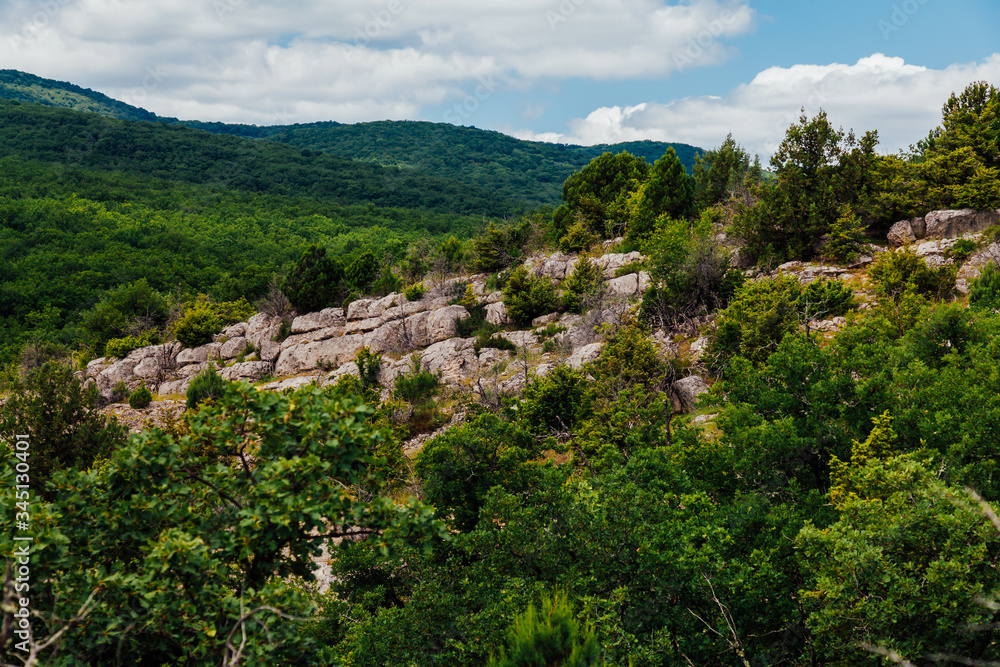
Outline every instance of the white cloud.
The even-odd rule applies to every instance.
[[[688,97],[666,104],[645,103],[631,107],[604,107],[569,123],[569,133],[536,134],[526,131],[514,133],[521,138],[570,143],[593,144],[642,139],[683,142],[707,148],[717,147],[730,131],[745,148],[766,158],[777,148],[788,126],[797,121],[802,107],[810,117],[823,108],[834,125],[855,130],[857,136],[876,128],[879,132],[881,152],[896,152],[925,137],[928,131],[940,124],[941,107],[952,92],[961,92],[969,83],[979,80],[1000,81],[1000,54],[995,54],[978,63],[954,65],[940,71],[905,63],[902,59],[875,54],[852,65],[798,65],[788,68],[771,68],[758,74],[753,80],[734,89],[725,97]]]
[[[755,11],[743,0],[694,0],[668,5],[662,0],[436,0],[303,0],[296,5],[252,0],[15,0],[0,7],[0,60],[10,67],[95,88],[166,115],[247,122],[273,122],[278,107],[290,122],[330,119],[345,121],[418,116],[423,107],[465,98],[464,88],[486,75],[520,88],[548,80],[578,77],[604,81],[661,77],[682,69],[718,64],[733,55],[726,41],[754,29]],[[152,88],[148,83],[148,68],[166,73]]]

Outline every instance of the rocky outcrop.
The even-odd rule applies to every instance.
[[[710,388],[705,381],[697,375],[693,375],[674,382],[673,387],[684,410],[690,410],[695,407],[700,396],[708,392]]]
[[[963,209],[934,211],[921,218],[899,221],[890,228],[888,235],[889,244],[897,247],[925,239],[943,239],[959,237],[965,234],[979,233],[991,226],[1000,223],[1000,210],[986,210]]]

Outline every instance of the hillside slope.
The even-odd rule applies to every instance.
[[[252,139],[263,139],[292,146],[302,151],[319,151],[342,157],[449,179],[468,187],[485,189],[498,199],[516,201],[520,206],[559,205],[561,198],[561,187],[566,178],[603,153],[627,151],[652,163],[670,147],[674,149],[689,172],[700,149],[686,144],[646,141],[584,146],[525,141],[495,131],[420,121],[381,121],[347,124],[331,121],[305,124],[264,126],[181,120],[158,116],[147,111],[112,99],[95,91],[13,70],[0,70],[0,98],[90,112],[122,120],[156,121],[171,125],[182,125],[216,134]]]

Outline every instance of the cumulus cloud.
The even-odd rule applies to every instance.
[[[823,108],[834,125],[854,130],[859,135],[868,130],[878,129],[882,152],[896,152],[925,137],[928,131],[940,124],[941,107],[952,92],[959,92],[976,80],[1000,81],[1000,54],[995,54],[978,63],[954,65],[940,71],[909,64],[902,59],[875,54],[854,64],[798,65],[788,68],[774,67],[759,73],[750,83],[738,86],[725,97],[688,97],[666,104],[647,103],[629,107],[606,107],[595,110],[585,118],[572,120],[566,133],[535,134],[525,131],[513,133],[522,138],[587,145],[644,139],[687,143],[707,148],[718,147],[729,131],[745,148],[766,158],[775,151],[787,128],[798,120],[802,107],[810,117]]]
[[[733,54],[726,41],[754,29],[755,11],[743,0],[691,0],[675,5],[659,0],[541,0],[307,0],[291,5],[255,0],[12,0],[0,8],[0,59],[9,67],[93,87],[165,115],[246,122],[294,122],[327,119],[347,121],[418,116],[424,107],[463,98],[463,87],[487,75],[517,87],[529,87],[545,79],[579,77],[602,81],[660,77],[679,70],[722,63]],[[151,86],[149,69],[161,74]]]

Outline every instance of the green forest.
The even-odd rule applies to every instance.
[[[944,101],[940,125],[899,155],[879,153],[877,131],[842,131],[824,111],[793,124],[766,166],[731,137],[696,155],[691,169],[672,146],[651,160],[631,151],[600,152],[563,179],[557,207],[490,209],[487,195],[464,189],[435,201],[407,173],[372,164],[340,171],[335,157],[298,156],[294,147],[172,126],[144,125],[8,101],[0,132],[10,145],[0,171],[0,296],[6,401],[0,408],[4,503],[31,518],[30,588],[15,593],[12,569],[6,574],[0,647],[6,664],[87,665],[713,666],[993,665],[1000,661],[1000,468],[1000,252],[962,294],[955,289],[958,264],[1000,242],[1000,225],[949,247],[949,262],[930,266],[909,247],[876,253],[892,224],[942,209],[1000,209],[1000,89],[978,81]],[[651,284],[615,326],[604,327],[601,354],[578,369],[558,365],[514,394],[449,391],[418,363],[382,391],[377,354],[359,353],[356,373],[324,387],[272,393],[206,373],[190,386],[184,416],[131,436],[73,372],[130,336],[148,343],[187,337],[199,318],[244,317],[280,294],[300,313],[404,289],[416,299],[430,275],[488,274],[517,328],[549,312],[585,312],[602,278],[593,260],[608,249],[642,252]],[[580,253],[562,288],[520,266],[533,252]],[[471,287],[460,282],[451,302],[470,309],[459,335],[498,344]],[[807,283],[772,269],[785,262],[821,262],[853,273]],[[677,382],[699,374],[712,386],[691,412],[676,411]],[[229,159],[263,181],[258,188],[199,166]],[[465,416],[408,458],[402,441],[442,426],[457,412]],[[366,199],[368,179],[393,179],[399,188],[374,203]],[[59,155],[47,126],[91,147]],[[317,582],[313,560],[325,554],[332,569],[324,587]],[[32,639],[17,636],[20,609],[31,607]],[[845,319],[836,333],[810,328],[816,317]],[[19,464],[32,470],[30,495],[17,491]],[[133,143],[91,135],[106,122]],[[700,361],[686,352],[695,337],[706,344]],[[2,538],[14,554],[13,527]]]

